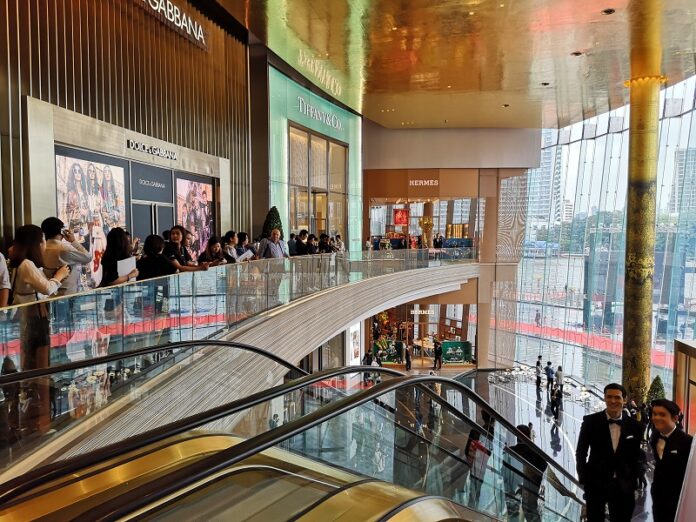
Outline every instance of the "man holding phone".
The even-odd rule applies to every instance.
[[[52,277],[56,270],[62,266],[67,265],[70,270],[70,275],[63,280],[62,285],[57,294],[63,296],[73,294],[78,291],[80,267],[89,263],[92,259],[90,254],[75,237],[73,231],[65,228],[64,224],[58,217],[49,217],[43,221],[41,225],[46,241],[46,249],[44,255],[44,271],[47,277]]]

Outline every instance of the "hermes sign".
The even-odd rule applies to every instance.
[[[439,179],[412,179],[408,181],[410,187],[418,187],[422,186],[435,187],[439,186]]]
[[[170,0],[136,0],[136,3],[151,13],[165,24],[169,26],[196,45],[207,51],[206,35],[202,25],[183,9]]]

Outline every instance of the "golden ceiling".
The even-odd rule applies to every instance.
[[[621,106],[628,102],[628,91],[622,83],[630,77],[630,55],[631,13],[636,4],[653,0],[222,0],[218,2],[285,61],[323,89],[368,118],[390,128],[483,127],[561,127]],[[695,74],[696,53],[696,0],[662,0],[662,67],[670,85]]]

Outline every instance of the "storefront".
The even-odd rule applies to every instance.
[[[298,84],[273,67],[268,68],[269,108],[269,161],[270,185],[269,206],[277,206],[287,233],[306,229],[315,234],[341,235],[349,249],[360,250],[362,219],[361,122],[360,117],[335,105]]]
[[[246,29],[229,19],[223,29],[207,17],[206,7],[196,7],[184,0],[155,3],[128,0],[63,2],[49,13],[30,7],[7,13],[13,27],[23,27],[22,31],[8,33],[8,56],[22,57],[22,61],[0,60],[0,71],[7,80],[7,93],[0,107],[2,185],[13,190],[3,190],[0,220],[5,238],[11,238],[16,227],[27,222],[39,223],[47,216],[58,215],[82,238],[89,249],[98,252],[108,231],[115,226],[127,227],[137,237],[165,230],[177,222],[193,230],[200,250],[210,235],[234,226],[238,231],[251,228],[248,87]],[[90,272],[86,277],[94,280],[99,276]]]
[[[479,195],[479,169],[402,169],[398,170],[364,170],[364,213],[363,234],[369,247],[374,249],[385,248],[421,248],[437,246],[457,248],[461,247],[471,249],[471,256],[475,258],[475,250],[478,244],[485,210]]]
[[[434,365],[434,342],[439,341],[442,346],[443,365],[458,366],[469,366],[475,364],[476,314],[476,304],[464,305],[459,304],[439,305],[407,304],[383,311],[366,321],[366,337],[365,352],[370,351],[373,356],[379,356],[382,364],[405,364],[407,357],[406,350],[410,352],[413,368],[428,368]]]

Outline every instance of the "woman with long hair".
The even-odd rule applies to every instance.
[[[87,185],[82,168],[79,163],[76,162],[71,165],[68,176],[67,187],[66,211],[68,216],[71,227],[76,227],[83,226],[86,222],[88,213],[87,190]]]
[[[13,304],[36,303],[18,309],[20,333],[20,366],[22,371],[49,366],[50,330],[48,305],[42,301],[45,297],[55,294],[61,286],[62,282],[70,273],[69,266],[61,266],[50,279],[43,272],[43,255],[46,245],[43,231],[37,225],[25,225],[17,229],[10,255],[10,266],[13,272],[11,280],[13,295]],[[29,433],[37,431],[44,432],[50,428],[50,382],[46,379],[36,379],[28,381],[25,390],[25,398],[30,395],[34,400],[32,408],[27,408],[28,402],[23,403],[25,407],[19,409],[18,417],[20,426]]]
[[[70,270],[67,266],[63,266],[58,269],[52,278],[47,278],[43,271],[43,254],[45,250],[46,244],[43,232],[40,227],[33,225],[25,225],[17,229],[10,256],[10,266],[13,270],[11,281],[13,293],[13,305],[38,301],[56,293],[64,279],[70,274]]]
[[[187,231],[182,225],[176,225],[170,229],[169,236],[169,241],[166,245],[163,254],[167,257],[174,268],[180,272],[207,270],[209,264],[203,263],[197,266],[190,265],[192,259],[189,253],[185,247],[185,240]]]
[[[125,230],[119,227],[110,230],[106,237],[106,248],[101,259],[101,264],[103,272],[100,287],[106,287],[121,284],[137,277],[138,273],[137,268],[130,271],[127,275],[118,276],[118,261],[132,257],[131,244],[128,236]]]
[[[206,248],[203,253],[199,257],[199,262],[205,262],[209,263],[209,266],[217,266],[227,263],[220,240],[217,236],[211,236],[208,240]]]

